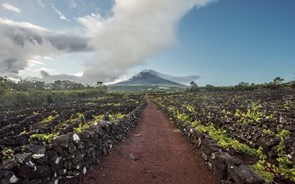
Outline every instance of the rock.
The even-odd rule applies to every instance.
[[[207,155],[211,155],[211,153],[215,152],[219,152],[223,150],[224,149],[220,146],[216,144],[208,144],[207,146],[203,148],[203,150]]]
[[[42,158],[45,157],[45,154],[34,154],[33,153],[32,158],[37,160]]]
[[[33,154],[32,157],[34,162],[41,165],[47,162],[48,157],[47,156],[45,153],[41,153],[39,154]]]
[[[208,159],[208,157],[203,151],[201,155],[206,162]]]
[[[93,153],[88,154],[87,153],[83,159],[83,164],[87,165],[91,165],[96,162],[97,159],[96,156],[95,152],[91,152]]]
[[[83,169],[83,174],[86,174],[87,170],[87,168],[85,166]]]
[[[17,183],[18,181],[18,179],[14,174],[9,180],[10,183]]]
[[[52,140],[52,144],[59,146],[63,148],[67,148],[69,143],[69,135],[65,134],[65,135],[58,136],[56,137]]]
[[[74,153],[76,150],[76,148],[74,144],[73,143],[69,143],[69,146],[67,150],[70,154]]]
[[[280,140],[279,138],[274,135],[270,135],[272,136],[262,136],[257,140],[257,144],[263,147],[264,151],[266,152],[270,151],[272,147],[279,144]]]
[[[82,150],[84,150],[85,146],[83,142],[78,142],[75,144],[77,149]]]
[[[90,132],[86,130],[82,132],[77,134],[79,136],[79,140],[83,142],[89,142],[90,140],[90,133],[89,135]]]
[[[4,184],[17,183],[19,179],[18,179],[12,171],[1,171],[1,175],[2,175],[0,179],[1,179],[0,182],[2,184]]]
[[[77,143],[80,142],[80,138],[76,133],[74,134],[73,135],[73,141]]]
[[[59,155],[64,156],[68,155],[66,151],[62,148],[58,146],[56,146],[52,149],[54,149],[54,151],[56,151]]]
[[[92,140],[97,140],[98,136],[96,132],[93,130],[85,130],[85,131],[89,136]]]
[[[37,145],[38,146],[35,146],[27,148],[26,149],[30,150],[28,151],[34,154],[44,154],[46,150],[47,149],[41,146]]]
[[[67,171],[67,169],[59,169],[57,172],[58,175],[61,176],[65,176]]]
[[[22,164],[27,162],[31,159],[33,154],[31,153],[25,153],[21,154],[18,154],[15,156],[18,161],[18,162]]]
[[[218,160],[210,160],[211,165],[212,169],[212,170],[220,179],[224,179],[227,178],[227,169],[226,164],[221,162]]]
[[[32,179],[43,179],[51,176],[51,172],[49,166],[47,165],[37,165],[34,172],[32,173],[31,178]]]
[[[1,169],[6,170],[12,170],[17,167],[17,162],[14,160],[10,160],[6,162],[1,166],[0,167]]]
[[[237,166],[230,166],[228,169],[229,176],[233,179],[235,183],[244,184],[261,184],[265,183],[264,179],[260,176],[255,173],[249,166],[245,165],[240,165],[239,167]]]
[[[24,164],[17,168],[16,171],[17,175],[24,178],[29,177],[31,176],[34,171],[35,167],[36,166],[26,163],[28,164]]]
[[[242,160],[239,159],[234,157],[232,157],[226,160],[225,161],[225,162],[227,166],[228,167],[235,166],[239,166],[243,164]]]
[[[61,158],[57,153],[56,151],[51,150],[47,152],[48,158],[48,164],[49,164],[52,171],[57,170],[61,165]]]
[[[138,159],[134,154],[130,153],[128,154],[128,158],[134,161],[137,161]]]
[[[91,131],[92,130],[96,133],[98,133],[100,131],[100,127],[96,124],[92,125],[90,127]]]
[[[76,164],[82,161],[83,159],[83,157],[81,153],[79,152],[81,151],[76,150],[72,157],[72,160],[73,164]]]

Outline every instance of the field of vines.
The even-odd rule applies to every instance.
[[[209,135],[222,148],[241,160],[248,165],[257,173],[264,177],[268,183],[295,183],[295,91],[263,91],[241,92],[204,92],[184,94],[185,93],[169,94],[156,94],[152,95],[152,99],[160,106],[167,111],[170,116],[171,121],[178,122],[188,123],[198,131]]]
[[[93,131],[83,135],[84,130],[91,129],[92,126],[106,123],[106,126],[102,125],[103,129],[99,129],[95,135],[95,140],[101,140],[96,137],[107,135],[101,131],[113,133],[116,136],[126,136],[121,134],[124,128],[128,130],[122,122],[118,127],[116,122],[126,119],[127,122],[131,122],[134,118],[129,114],[144,103],[143,96],[139,95],[107,95],[100,97],[83,99],[66,103],[47,106],[40,108],[26,108],[19,110],[0,111],[0,159],[1,167],[0,178],[8,177],[9,183],[15,183],[23,177],[22,183],[31,183],[33,182],[26,177],[30,177],[38,180],[32,180],[37,183],[39,178],[51,177],[56,169],[46,165],[51,163],[53,158],[52,155],[45,159],[45,150],[54,150],[46,153],[46,156],[51,153],[58,154],[64,157],[79,158],[77,155],[82,155],[85,149],[93,147],[93,143],[89,142],[82,144],[70,144],[69,136],[72,137],[74,143],[76,139],[81,139],[85,136],[94,135]],[[72,170],[73,166],[61,166],[69,168],[65,174],[68,178],[80,174],[76,172],[82,169],[74,160],[69,163],[77,166]],[[116,137],[114,139],[102,137],[102,141],[109,145],[102,146],[100,152],[106,152],[105,148],[109,148],[114,144]],[[53,162],[58,163],[60,158],[55,156]],[[19,163],[26,165],[16,167],[16,159]],[[112,122],[116,124],[113,129],[110,129]],[[49,147],[53,144],[59,145],[56,147]],[[13,169],[14,173],[9,170],[13,167],[18,169]],[[68,153],[62,149],[67,148]],[[34,163],[30,161],[31,159],[36,161]],[[119,128],[122,128],[122,130],[115,131]],[[5,183],[6,180],[0,181]],[[103,130],[106,128],[111,130]]]
[[[85,174],[94,162],[99,162],[101,156],[105,155],[112,145],[126,137],[128,132],[133,128],[140,117],[141,111],[147,99],[152,100],[168,114],[171,121],[190,125],[197,131],[210,136],[220,148],[249,166],[269,183],[281,183],[290,184],[295,182],[295,91],[289,90],[258,90],[248,92],[244,91],[204,92],[186,93],[182,92],[172,93],[126,94],[108,94],[94,98],[86,98],[61,104],[53,104],[42,107],[28,108],[13,110],[0,111],[0,183],[45,183],[53,178],[54,183],[77,183],[81,177],[81,173]]]

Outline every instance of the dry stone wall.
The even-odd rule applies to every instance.
[[[96,165],[99,164],[103,156],[107,154],[108,150],[112,148],[113,145],[125,138],[130,131],[135,127],[140,118],[142,111],[146,104],[142,104],[122,119],[112,122],[103,121],[90,127],[80,133],[70,133],[59,136],[52,140],[51,144],[45,146],[37,145],[29,145],[25,146],[22,154],[15,155],[15,158],[6,162],[0,169],[0,178],[1,184],[15,183],[30,184],[43,184],[47,183],[54,184],[58,184],[62,183],[69,184],[74,184],[79,182],[83,175]]]
[[[209,135],[199,132],[187,123],[179,120],[173,122],[178,129],[180,130],[183,135],[187,137],[192,144],[199,148],[202,154],[203,159],[204,159],[208,166],[220,179],[224,183],[250,184],[264,184],[265,182],[264,178],[256,174],[249,166],[244,164],[241,160],[234,157],[229,154],[225,149],[218,145],[217,145],[216,141],[212,139]],[[173,115],[164,107],[163,109],[168,116]]]

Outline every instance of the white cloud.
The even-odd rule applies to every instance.
[[[84,51],[88,51],[92,49],[87,47],[87,39],[78,35],[73,34],[69,35],[63,33],[55,32],[39,26],[26,22],[16,22],[12,20],[0,18],[0,73],[1,75],[9,73],[18,74],[20,70],[23,70],[31,66],[32,62],[29,61],[36,60],[42,58],[50,60],[51,56],[58,55],[65,53]]]
[[[4,9],[15,12],[19,14],[21,13],[21,10],[17,7],[11,4],[7,3],[3,3],[2,6]]]
[[[97,79],[104,81],[113,81],[123,74],[131,67],[142,64],[146,58],[162,51],[169,49],[177,44],[177,38],[176,36],[179,22],[184,15],[194,7],[201,7],[215,0],[127,0],[117,0],[112,10],[113,16],[106,19],[102,18],[99,14],[80,17],[78,20],[82,26],[86,29],[87,36],[91,38],[89,43],[98,50],[103,50],[108,52],[108,56],[103,58],[98,57],[85,69],[83,77],[86,79],[91,81]]]
[[[28,66],[33,67],[37,66],[38,65],[44,65],[46,64],[42,62],[37,60],[30,59],[29,61],[28,59]]]
[[[56,8],[55,8],[53,4],[50,4],[53,10],[58,14],[60,19],[66,21],[70,22],[70,20],[64,16],[65,15],[61,12]]]
[[[21,27],[23,28],[32,30],[42,32],[49,32],[49,30],[43,27],[32,24],[28,22],[18,22],[8,19],[4,19],[0,17],[0,24],[9,26],[14,27]]]
[[[145,59],[155,54],[171,48],[177,45],[177,33],[178,25],[182,17],[195,6],[199,8],[216,0],[117,0],[112,9],[112,17],[104,18],[98,14],[91,14],[87,16],[76,19],[80,25],[80,32],[77,34],[72,31],[64,31],[63,33],[46,29],[26,22],[16,22],[6,19],[0,19],[0,73],[10,73],[15,74],[28,67],[28,60],[35,60],[31,57],[37,55],[44,58],[65,53],[76,52],[87,52],[91,50],[94,54],[90,57],[80,58],[84,63],[78,76],[64,74],[54,75],[45,71],[42,74],[45,80],[70,79],[89,83],[99,81],[109,82],[117,79],[124,74],[130,68],[144,63]],[[59,14],[61,20],[68,20],[64,15],[51,4],[54,11]],[[83,70],[83,76],[80,75]]]

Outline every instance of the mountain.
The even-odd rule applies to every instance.
[[[135,75],[129,79],[127,80],[110,85],[108,86],[112,88],[116,87],[133,88],[139,90],[161,88],[159,89],[163,88],[167,89],[172,88],[185,88],[188,86],[169,80],[169,77],[174,77],[164,74],[163,74],[153,70],[148,70],[146,69]]]
[[[188,84],[192,81],[196,81],[194,80],[199,79],[199,76],[197,75],[181,76],[175,76],[161,73],[154,70],[148,69],[146,69],[141,72],[147,72],[159,77],[165,79],[178,83],[183,84]]]

